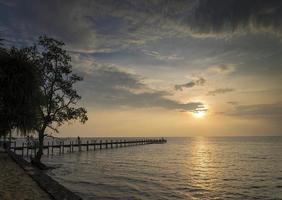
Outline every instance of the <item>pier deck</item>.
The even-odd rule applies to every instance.
[[[117,140],[91,140],[81,141],[83,140],[77,141],[62,141],[58,143],[57,141],[57,143],[53,141],[51,142],[47,142],[47,144],[44,144],[44,152],[42,152],[46,155],[49,155],[69,153],[80,151],[84,151],[108,149],[127,147],[139,145],[154,144],[162,144],[167,142],[167,140],[163,138],[159,138],[157,139],[139,139]],[[19,155],[26,156],[33,156],[38,149],[38,146],[33,144],[27,144],[26,142],[22,142],[21,144],[14,142],[11,145],[10,150],[13,151]]]

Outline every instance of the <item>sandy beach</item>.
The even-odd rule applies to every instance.
[[[43,191],[31,177],[19,166],[9,157],[9,155],[2,150],[0,150],[0,166],[1,164],[0,173],[0,199],[3,200],[49,200],[51,199],[47,193]]]

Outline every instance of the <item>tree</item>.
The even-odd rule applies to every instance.
[[[43,96],[43,101],[39,107],[40,116],[40,120],[36,130],[38,134],[39,143],[38,150],[34,159],[33,162],[39,164],[43,153],[43,147],[44,137],[47,136],[46,129],[50,129],[52,131],[58,132],[58,127],[70,120],[78,120],[84,124],[87,120],[86,109],[76,106],[77,103],[81,98],[73,87],[76,82],[82,80],[82,78],[72,72],[71,58],[63,47],[64,47],[64,43],[48,37],[44,36],[43,37],[39,37],[38,46],[31,47],[26,49],[36,66],[38,67],[42,81],[41,84],[41,92]]]
[[[37,119],[38,109],[37,109],[40,103],[40,88],[39,72],[36,67],[33,63],[28,56],[25,51],[18,49],[14,48],[8,49],[1,48],[0,53],[0,133],[5,137],[9,132],[11,137],[11,130],[16,129],[24,134],[31,131],[35,130]]]

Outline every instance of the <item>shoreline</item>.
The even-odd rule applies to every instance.
[[[44,172],[36,168],[30,163],[22,158],[21,156],[17,155],[13,152],[9,151],[5,152],[1,151],[1,155],[0,157],[3,161],[4,166],[8,166],[6,168],[2,168],[0,171],[3,170],[2,174],[7,175],[7,170],[13,170],[13,173],[9,175],[11,177],[4,177],[4,179],[10,179],[16,178],[14,173],[21,173],[22,182],[14,181],[10,187],[13,190],[18,190],[22,188],[17,187],[22,183],[24,188],[27,180],[31,186],[25,188],[26,189],[23,193],[27,190],[29,192],[33,190],[35,194],[39,193],[40,195],[35,196],[34,198],[29,196],[21,199],[25,199],[25,198],[38,200],[40,199],[67,200],[82,200],[82,198],[75,194],[53,179]],[[0,192],[0,196],[4,199],[17,199],[20,197],[14,198],[16,197],[2,197],[1,193],[5,192],[8,188],[4,185]],[[12,169],[9,169],[10,165],[13,165]],[[21,192],[20,196],[25,196]],[[41,195],[43,198],[37,197]]]
[[[49,200],[54,199],[40,187],[26,172],[23,168],[16,163],[7,152],[0,148],[0,161],[1,165],[0,172],[0,200],[25,200],[27,199],[32,200]]]

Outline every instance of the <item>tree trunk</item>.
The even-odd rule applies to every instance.
[[[3,146],[5,150],[7,148],[6,139],[6,133],[4,133],[3,138],[4,136],[4,139]]]
[[[11,148],[12,138],[12,130],[10,130],[9,133],[9,150]]]
[[[44,133],[46,128],[42,128],[39,132],[38,130],[38,137],[39,141],[38,146],[38,150],[34,159],[34,162],[39,163],[41,163],[41,158],[43,154],[44,137]]]
[[[41,161],[41,158],[43,154],[44,134],[46,127],[44,127],[39,131],[38,132],[38,137],[39,141],[38,146],[38,150],[34,158],[32,160],[31,158],[31,163],[37,167],[38,168],[42,170],[44,170],[48,169],[48,167],[44,165]]]

